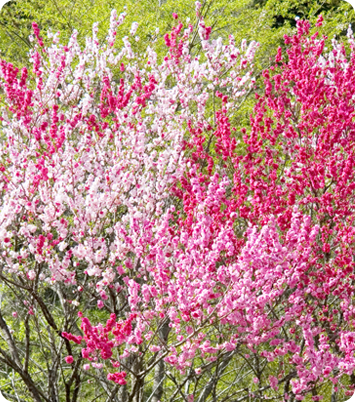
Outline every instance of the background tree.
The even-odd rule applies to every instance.
[[[0,48],[2,57],[18,66],[23,66],[27,59],[27,52],[32,46],[28,38],[32,31],[31,25],[34,20],[44,32],[50,28],[53,32],[60,31],[63,44],[67,41],[75,28],[78,32],[79,43],[84,44],[86,36],[91,32],[93,22],[99,22],[98,38],[103,39],[108,29],[111,9],[115,8],[120,12],[127,12],[126,22],[118,33],[118,46],[122,46],[122,38],[128,34],[134,21],[140,23],[137,32],[138,42],[132,41],[133,50],[143,53],[147,45],[153,45],[159,57],[165,54],[164,34],[172,28],[171,13],[176,12],[185,24],[187,19],[196,26],[195,1],[156,0],[116,2],[112,1],[88,0],[79,1],[73,0],[22,0],[8,2],[2,9],[0,23]],[[255,71],[258,87],[263,82],[259,80],[259,74],[264,68],[268,67],[277,47],[283,45],[283,35],[295,33],[296,18],[307,19],[313,24],[321,13],[325,19],[325,23],[320,32],[329,36],[344,37],[349,24],[355,21],[354,10],[348,2],[341,0],[313,0],[309,1],[287,0],[207,0],[202,3],[201,12],[207,25],[212,27],[211,38],[221,37],[225,40],[233,33],[237,44],[245,39],[249,42],[253,40],[261,44],[255,60]],[[247,126],[254,103],[252,96],[246,100],[238,116],[239,126]],[[195,33],[191,51],[198,54],[200,47],[200,39]]]
[[[129,33],[132,22],[136,21],[140,24],[139,35],[143,50],[156,36],[160,50],[164,52],[163,35],[171,29],[171,15],[174,11],[184,20],[189,17],[192,23],[196,21],[194,1],[147,1],[118,3],[86,0],[81,2],[66,0],[34,1],[26,0],[21,2],[11,1],[5,5],[1,14],[1,27],[0,31],[2,40],[1,49],[4,57],[13,62],[27,62],[26,52],[32,46],[27,37],[32,34],[31,25],[35,20],[43,30],[51,29],[55,32],[60,30],[62,40],[66,43],[75,28],[79,33],[79,41],[84,41],[86,36],[90,33],[94,22],[99,22],[99,38],[107,32],[111,9],[116,7],[119,12],[127,11],[126,23],[119,34],[121,38]],[[282,36],[296,26],[295,18],[309,19],[313,24],[320,13],[327,21],[322,30],[331,37],[335,35],[345,36],[348,24],[354,20],[354,11],[350,4],[340,0],[312,1],[234,0],[230,2],[222,0],[204,1],[202,11],[207,25],[212,26],[212,36],[220,36],[226,39],[229,34],[234,34],[238,43],[243,39],[258,41],[262,46],[257,59],[263,58],[268,62],[275,47],[283,43]],[[159,27],[159,35],[155,34]]]

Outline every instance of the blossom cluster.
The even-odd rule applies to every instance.
[[[36,282],[54,288],[60,282],[73,289],[74,299],[69,302],[79,311],[82,336],[63,331],[61,337],[80,346],[85,370],[102,368],[106,361],[107,379],[121,385],[126,384],[127,371],[118,370],[143,348],[184,374],[197,356],[212,362],[219,356],[243,348],[269,362],[285,360],[295,374],[291,385],[296,399],[301,400],[317,381],[335,380],[355,370],[354,241],[354,213],[353,206],[355,161],[354,92],[355,43],[349,30],[350,57],[346,55],[344,46],[333,41],[333,52],[324,52],[325,40],[310,35],[308,22],[298,21],[298,34],[284,39],[288,47],[287,63],[279,49],[273,67],[263,72],[265,91],[258,99],[248,128],[239,132],[232,126],[240,104],[254,87],[252,64],[257,44],[244,41],[238,49],[232,36],[226,46],[221,39],[210,39],[211,28],[199,19],[201,56],[192,56],[188,43],[195,27],[178,22],[165,37],[168,52],[161,62],[150,47],[144,56],[135,54],[127,37],[118,51],[115,45],[116,30],[125,18],[113,11],[106,43],[99,44],[96,25],[82,50],[74,32],[67,46],[60,45],[56,34],[51,47],[44,49],[37,24],[33,29],[38,43],[31,56],[33,71],[19,70],[4,61],[0,63],[0,87],[7,99],[1,110],[0,175],[0,245],[4,276],[17,277],[29,286]],[[82,314],[80,294],[94,295],[98,308],[110,312],[106,325]],[[266,380],[275,393],[283,382],[280,376],[269,375]],[[162,338],[158,329],[167,321],[170,331],[168,342]],[[29,314],[35,315],[35,307],[28,303]],[[130,32],[134,36],[139,26],[135,22]],[[65,360],[71,365],[75,358],[70,354]]]

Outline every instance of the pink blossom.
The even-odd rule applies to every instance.
[[[278,382],[277,378],[273,376],[269,376],[269,382],[271,387],[276,391],[278,388]]]
[[[74,360],[73,356],[69,355],[65,357],[65,359],[66,363],[71,364],[75,361]]]
[[[29,280],[34,280],[36,278],[36,274],[34,270],[30,270],[27,274]]]

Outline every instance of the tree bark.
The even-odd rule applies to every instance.
[[[163,359],[161,359],[156,366],[154,376],[153,393],[152,402],[157,402],[161,400],[163,393],[163,385],[165,374],[165,363]],[[169,324],[170,320],[166,320],[161,327],[159,331],[159,336],[162,342],[165,344],[167,343],[168,337],[170,330]]]

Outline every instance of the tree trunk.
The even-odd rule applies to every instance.
[[[163,385],[165,374],[165,363],[162,358],[155,367],[152,402],[157,402],[161,400],[163,393]],[[166,320],[163,324],[159,331],[159,335],[162,342],[167,343],[168,337],[170,330],[169,324],[170,320]]]

